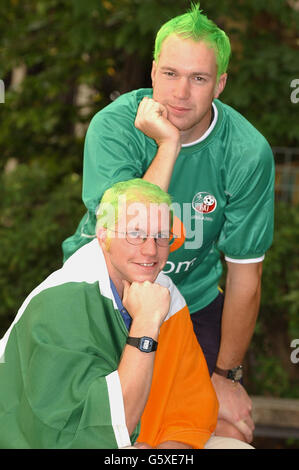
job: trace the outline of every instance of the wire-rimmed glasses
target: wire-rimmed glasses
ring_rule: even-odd
[[[125,232],[119,231],[112,229],[108,228],[108,230],[112,231],[118,234],[124,235],[128,243],[136,246],[145,243],[148,238],[153,238],[158,246],[163,247],[167,247],[171,245],[176,237],[172,232],[167,231],[163,232],[158,232],[153,235],[147,235],[144,231],[140,230],[132,230]]]

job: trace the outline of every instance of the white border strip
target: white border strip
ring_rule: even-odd
[[[246,264],[262,262],[264,260],[265,256],[265,255],[262,256],[258,258],[248,259],[233,259],[226,256],[225,255],[225,260],[229,262],[240,264]]]
[[[179,291],[173,282],[168,276],[161,272],[160,272],[155,282],[161,285],[162,286],[167,287],[170,293],[171,300],[170,305],[170,307],[167,315],[164,320],[164,322],[171,318],[174,315],[181,310],[186,306],[186,302],[184,298]]]
[[[125,419],[125,414],[122,391],[118,371],[114,371],[106,377],[110,405],[111,419],[113,428],[118,448],[126,447],[132,445],[130,439]]]
[[[96,239],[82,247],[70,257],[60,269],[51,274],[29,294],[21,306],[9,328],[0,340],[0,363],[5,362],[4,356],[6,345],[13,327],[19,320],[33,297],[34,297],[44,290],[61,285],[68,282],[81,282],[92,283],[99,281],[101,294],[113,301],[114,308],[118,308],[111,290],[107,268],[102,251]]]

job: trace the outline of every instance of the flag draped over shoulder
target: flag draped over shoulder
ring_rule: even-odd
[[[106,264],[98,242],[94,240],[80,249],[57,271],[52,274],[29,295],[20,309],[12,325],[0,342],[0,448],[120,448],[133,444],[140,433],[140,423],[130,437],[127,431],[121,386],[117,370],[128,333],[112,294]],[[154,445],[167,439],[180,440],[202,448],[216,425],[217,401],[210,382],[206,365],[194,335],[190,335],[192,327],[189,313],[184,301],[168,277],[160,274],[157,281],[171,289],[171,307],[160,333],[158,350],[156,354],[153,381],[149,401],[142,419],[141,434],[149,444]],[[181,405],[183,393],[186,406]]]
[[[116,448],[131,444],[126,426],[121,389],[117,369],[127,335],[127,330],[113,300],[109,284],[109,279],[103,256],[95,240],[92,246],[88,245],[74,255],[60,270],[55,272],[33,291],[21,308],[13,325],[1,341],[3,362],[0,366],[0,448]],[[137,438],[137,429],[132,438]]]

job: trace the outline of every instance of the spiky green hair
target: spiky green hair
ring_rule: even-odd
[[[108,189],[103,195],[97,213],[97,227],[114,228],[120,215],[119,212],[123,207],[123,201],[127,205],[131,203],[142,203],[146,205],[153,204],[166,204],[171,210],[171,198],[169,194],[165,192],[158,186],[140,178],[136,178],[122,182],[118,182]],[[170,211],[171,215],[172,218],[172,211]]]
[[[154,54],[154,59],[157,63],[160,56],[162,45],[166,38],[173,34],[175,34],[185,39],[191,39],[197,42],[202,41],[214,49],[216,58],[217,68],[217,81],[221,74],[226,73],[231,52],[231,48],[229,39],[225,32],[219,28],[216,24],[205,16],[200,9],[200,3],[192,3],[190,10],[186,13],[173,18],[162,25],[156,36]]]

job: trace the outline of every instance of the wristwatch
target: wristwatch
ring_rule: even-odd
[[[126,343],[139,349],[140,351],[148,353],[151,352],[156,351],[158,344],[158,342],[153,339],[154,338],[144,336],[139,338],[129,336],[127,339]]]
[[[233,381],[234,382],[240,382],[243,376],[243,368],[242,364],[231,369],[222,369],[216,366],[214,371],[215,373]]]

